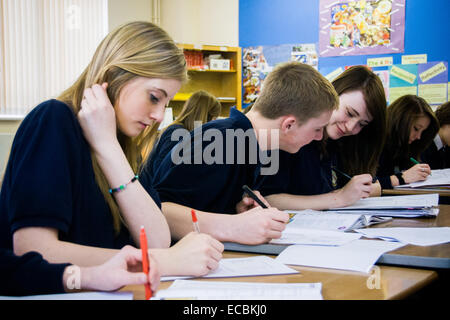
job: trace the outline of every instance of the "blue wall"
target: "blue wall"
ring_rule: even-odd
[[[318,47],[319,35],[319,0],[239,0],[239,46],[244,47],[260,45],[277,45],[291,43],[315,43]],[[426,53],[429,61],[450,61],[450,34],[448,24],[450,20],[450,0],[406,0],[405,19],[405,49],[403,53],[395,54],[319,58],[319,67],[335,67],[349,65],[365,64],[368,57],[394,56],[394,64],[401,64],[401,55],[410,54],[421,54]]]

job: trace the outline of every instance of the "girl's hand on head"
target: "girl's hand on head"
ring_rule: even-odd
[[[109,143],[117,141],[116,128],[116,121],[114,109],[111,102],[108,97],[107,90],[108,83],[104,83],[101,85],[95,84],[90,88],[85,89],[83,99],[81,103],[81,108],[77,116],[83,131],[84,136],[94,150],[98,151],[99,148],[107,146]]]

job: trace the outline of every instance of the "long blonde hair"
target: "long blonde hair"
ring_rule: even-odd
[[[221,104],[214,96],[203,90],[199,90],[192,94],[190,98],[186,102],[177,118],[172,124],[181,124],[186,129],[190,131],[194,130],[194,123],[197,121],[204,123],[208,122],[219,116],[221,111]]]
[[[90,63],[73,85],[63,92],[58,99],[71,107],[76,114],[79,112],[84,90],[96,84],[108,83],[107,93],[111,102],[114,106],[118,100],[121,89],[130,81],[138,77],[171,79],[175,79],[183,82],[187,81],[187,74],[186,63],[183,52],[163,29],[149,22],[132,22],[120,26],[107,35],[98,47]],[[127,137],[117,129],[118,140],[134,172],[140,172],[141,165],[148,155],[155,137],[157,127],[156,123],[134,138]],[[114,228],[117,234],[120,230],[122,218],[115,200],[109,193],[110,186],[95,157],[91,152],[92,163],[96,181],[111,211]]]

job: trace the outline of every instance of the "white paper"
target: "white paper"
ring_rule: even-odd
[[[438,227],[416,228],[394,227],[392,228],[380,228],[360,229],[354,230],[367,237],[372,238],[378,238],[396,240],[402,243],[423,246],[430,246],[450,242],[450,227]]]
[[[322,287],[321,283],[268,283],[236,282],[204,281],[184,280],[176,280],[168,289],[158,291],[152,299],[163,299],[178,298],[206,300],[267,300],[321,300],[322,296],[321,291]]]
[[[295,230],[300,229],[314,229],[327,230],[342,231],[349,230],[361,218],[361,214],[340,214],[332,212],[311,210],[295,211],[289,210],[285,212],[292,213],[296,214],[286,226],[285,231],[291,233]]]
[[[56,294],[42,295],[22,296],[18,297],[6,296],[0,296],[0,300],[133,300],[133,292],[81,292],[79,293],[72,293]]]
[[[397,208],[418,208],[438,206],[439,194],[434,194],[409,195],[401,196],[394,196],[372,197],[361,199],[352,205],[342,208],[337,208],[332,210],[353,209],[381,209],[388,208],[386,209]]]
[[[295,245],[290,246],[281,252],[276,259],[282,263],[290,265],[296,265],[336,269],[349,270],[368,273],[372,267],[383,253],[402,247],[404,244],[396,242],[389,242],[377,240],[355,240],[345,245],[336,247],[326,246],[317,246]]]
[[[425,187],[429,186],[450,185],[450,169],[439,169],[437,170],[433,170],[431,171],[431,175],[429,175],[425,181],[420,181],[408,184],[398,186],[394,187],[400,189],[407,188],[416,188]]]
[[[278,239],[274,239],[270,241],[270,243],[277,244],[296,244],[313,245],[336,246],[340,246],[361,238],[361,235],[357,233],[346,233],[338,231],[333,231],[314,229],[302,229],[298,228],[292,229],[286,231],[287,227],[282,233],[282,237]]]
[[[233,277],[256,276],[270,275],[291,274],[299,273],[298,271],[288,267],[272,258],[265,256],[253,256],[255,257],[239,258],[229,258],[220,260],[219,267],[201,278],[212,278]],[[161,277],[161,281],[169,281],[177,279],[186,279],[194,277],[180,276],[169,276],[167,277]]]

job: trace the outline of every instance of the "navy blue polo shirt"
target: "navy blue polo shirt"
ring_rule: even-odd
[[[63,278],[64,269],[71,264],[49,264],[38,252],[29,252],[21,256],[17,256],[10,250],[0,248],[0,295],[25,295],[48,294],[64,293]]]
[[[231,109],[229,118],[211,121],[194,130],[185,138],[180,141],[163,160],[154,177],[154,187],[158,192],[162,202],[171,202],[201,210],[218,213],[236,213],[235,206],[242,198],[243,193],[242,186],[246,184],[251,188],[254,183],[256,170],[259,166],[259,155],[254,162],[253,154],[260,152],[251,122],[245,115],[235,109]],[[237,139],[227,139],[227,134],[238,133],[248,133],[249,138],[245,140],[245,144],[239,144]],[[176,155],[189,160],[190,164],[186,161],[174,163],[171,158]],[[222,163],[209,160],[203,155],[210,155],[222,159]],[[221,139],[223,143],[218,143]]]
[[[119,235],[114,232],[112,216],[109,208],[95,180],[91,159],[90,147],[82,134],[82,130],[74,113],[66,104],[56,100],[50,100],[40,104],[27,115],[21,124],[14,139],[0,194],[0,248],[12,248],[12,235],[16,230],[26,227],[45,227],[58,229],[60,240],[88,246],[118,249],[133,242],[126,227],[122,226]],[[152,187],[149,179],[145,176],[139,180],[155,202],[160,205],[159,197]]]
[[[284,151],[280,151],[279,166],[279,171],[274,175],[258,176],[255,188],[264,196],[282,193],[296,195],[316,195],[330,192],[334,189],[331,183],[331,161],[329,157],[323,158],[320,151],[318,142],[314,142],[302,147],[295,155]]]
[[[166,128],[160,137],[157,143],[152,150],[152,151],[147,162],[146,162],[144,170],[151,176],[153,176],[164,158],[179,141],[179,140],[172,141],[172,133],[178,129],[182,129],[186,130],[182,125],[178,124],[174,124]]]

